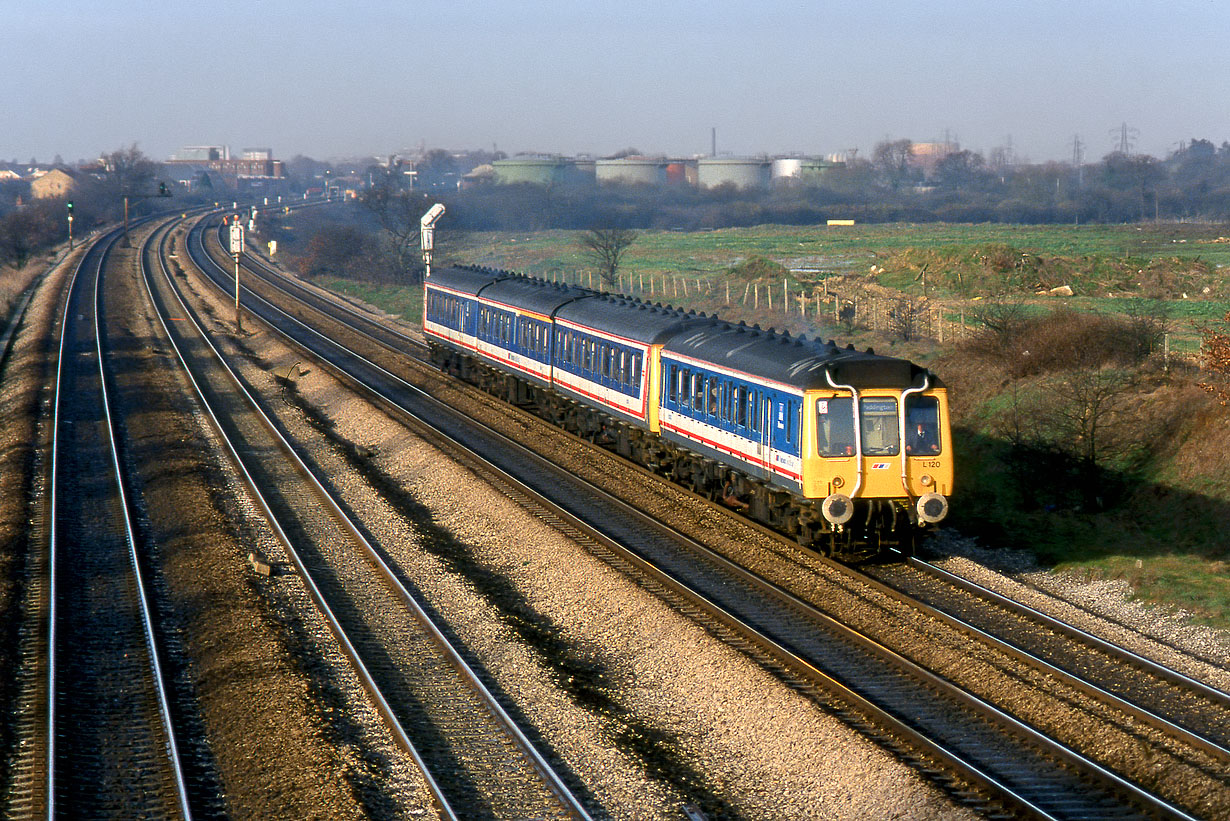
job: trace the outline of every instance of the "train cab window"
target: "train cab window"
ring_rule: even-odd
[[[853,408],[852,398],[835,397],[817,400],[817,435],[818,451],[820,456],[835,457],[853,455],[855,451]]]
[[[863,398],[860,404],[862,450],[865,455],[874,456],[896,455],[900,449],[897,407],[897,400],[893,398]]]
[[[938,398],[913,395],[906,400],[906,452],[916,455],[940,454],[942,445],[939,434],[939,415]]]

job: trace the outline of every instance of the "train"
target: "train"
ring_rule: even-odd
[[[480,266],[453,266],[432,270],[424,282],[423,331],[436,366],[716,502],[722,504],[827,556],[850,562],[914,551],[918,541],[946,518],[955,477],[947,389],[930,370],[903,359],[773,330],[639,299]]]

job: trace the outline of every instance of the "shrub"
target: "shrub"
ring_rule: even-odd
[[[965,354],[997,361],[1008,376],[1015,378],[1079,369],[1093,369],[1108,366],[1126,367],[1141,364],[1154,353],[1165,329],[1160,320],[1146,312],[1127,317],[1081,312],[1060,308],[1042,316],[1029,317],[1010,311],[1011,303],[1007,303],[1004,311],[996,312],[994,304],[989,305],[985,329],[962,346]]]

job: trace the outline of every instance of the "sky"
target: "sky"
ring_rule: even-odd
[[[0,160],[76,161],[136,143],[150,158],[164,159],[186,144],[273,148],[275,158],[385,156],[416,147],[607,155],[631,146],[645,153],[687,156],[710,153],[713,128],[719,153],[824,155],[856,149],[866,158],[882,140],[953,141],[983,153],[1009,145],[1020,162],[1071,161],[1077,137],[1089,162],[1117,148],[1126,123],[1134,151],[1164,157],[1190,138],[1230,141],[1230,4],[1222,0],[934,0],[930,3],[891,0],[708,2],[556,2],[244,0],[0,0]]]

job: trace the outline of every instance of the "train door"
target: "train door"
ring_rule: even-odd
[[[758,391],[754,391],[752,396],[759,406],[756,411],[755,419],[757,426],[756,434],[757,446],[757,463],[761,469],[760,478],[769,479],[771,472],[772,450],[771,434],[772,430],[772,400]]]

